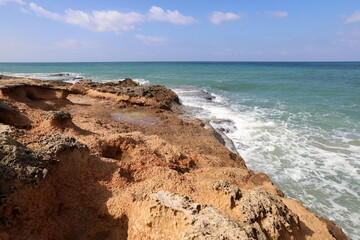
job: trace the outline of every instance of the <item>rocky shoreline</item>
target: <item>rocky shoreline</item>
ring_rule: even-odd
[[[130,79],[109,83],[97,83],[90,80],[82,80],[75,84],[0,76],[0,239],[220,239],[348,239],[341,229],[329,220],[319,218],[297,201],[285,198],[283,194],[264,173],[255,173],[247,168],[242,158],[235,152],[228,149],[231,143],[203,121],[184,116],[177,94],[162,86],[142,86]]]

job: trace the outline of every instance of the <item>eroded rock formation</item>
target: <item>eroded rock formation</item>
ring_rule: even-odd
[[[228,150],[216,137],[213,129],[203,127],[207,125],[197,119],[191,119],[177,112],[180,107],[178,97],[172,91],[161,86],[142,86],[129,79],[122,82],[101,84],[86,80],[74,85],[65,83],[13,78],[0,76],[0,191],[1,196],[0,217],[0,239],[301,239],[347,239],[342,230],[330,221],[319,218],[295,200],[287,199],[264,173],[255,173],[248,169],[240,156]]]

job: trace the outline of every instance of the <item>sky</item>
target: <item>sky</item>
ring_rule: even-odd
[[[360,61],[360,0],[223,0],[219,1],[201,0],[106,0],[99,1],[86,0],[0,0],[0,62],[89,62],[112,61]]]

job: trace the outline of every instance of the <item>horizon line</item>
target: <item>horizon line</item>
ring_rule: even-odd
[[[8,62],[4,61],[4,62],[0,61],[0,64],[15,63],[179,63],[184,62],[182,63],[191,62],[195,63],[198,62],[210,62],[227,63],[225,62],[232,63],[250,63],[248,62],[255,63],[337,63],[335,62],[342,63],[353,63],[360,62],[360,60],[323,60],[319,61],[315,60],[304,61],[304,60],[285,61],[281,61],[273,60],[275,61],[267,60],[247,60],[249,61],[243,60],[240,61],[236,60],[235,61],[229,60],[172,60],[168,61],[167,60],[163,61],[10,61]]]

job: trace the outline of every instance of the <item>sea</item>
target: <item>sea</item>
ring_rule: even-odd
[[[344,232],[353,239],[360,239],[360,62],[112,62],[98,63],[0,63],[0,74],[42,79],[59,80],[74,82],[86,78],[101,82],[121,80],[125,78],[131,78],[142,84],[159,84],[172,88],[179,96],[189,115],[209,121],[212,126],[223,131],[234,143],[238,152],[245,160],[247,166],[253,171],[266,173],[279,188],[290,198],[296,199],[320,216],[330,219],[343,228]]]

